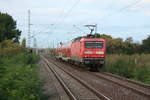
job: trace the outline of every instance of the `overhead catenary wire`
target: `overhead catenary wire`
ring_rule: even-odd
[[[48,33],[48,32],[44,32],[45,30],[50,29],[50,25],[52,28],[53,24],[49,24],[48,27],[45,28],[41,30],[38,32],[37,33],[36,32],[33,32],[34,34],[31,36],[32,39],[34,37],[42,33]],[[52,32],[51,32],[52,33]],[[36,34],[35,33],[36,33]]]
[[[75,2],[75,4],[73,4],[73,6],[68,10],[68,12],[65,14],[65,7],[66,7],[66,3],[62,9],[62,10],[59,16],[58,16],[59,19],[61,16],[63,17],[62,20],[58,21],[59,23],[56,22],[57,20],[56,19],[54,24],[51,24],[51,31],[53,30],[53,32],[50,33],[54,33],[55,28],[56,29],[56,25],[59,24],[60,22],[63,22],[65,19],[71,12],[75,6],[79,3],[80,0],[77,0],[77,2]],[[45,28],[35,34],[31,36],[32,39],[34,37],[42,33],[45,33],[43,31],[47,30],[47,29],[50,29],[50,26],[47,27],[47,28]],[[52,28],[54,28],[52,29]],[[68,0],[67,0],[68,1]],[[67,2],[66,2],[67,3]]]
[[[120,13],[123,11],[132,7],[143,1],[144,0],[136,0],[136,1],[129,4],[117,10],[112,13],[110,13],[100,19],[101,22],[104,22],[104,20],[108,19],[107,18]],[[102,24],[103,23],[101,23],[101,24]]]
[[[54,31],[56,29],[56,25],[60,23],[60,24],[66,20],[66,19],[75,7],[79,4],[80,0],[77,0],[69,10],[65,13],[65,5],[62,9],[62,12],[59,17],[63,16],[62,17],[62,18],[59,22],[54,24]],[[63,14],[64,12],[64,16]]]
[[[65,20],[72,11],[78,4],[80,2],[80,0],[78,0],[73,4],[73,6],[67,11],[67,13],[65,14],[65,7],[66,7],[67,1],[64,7],[62,8],[62,11],[58,17],[60,17],[63,16],[62,20],[60,20],[60,22],[58,21],[58,23],[53,24],[53,27],[54,27],[53,29],[56,29],[56,25],[62,22],[64,22]],[[113,16],[114,14],[122,12],[124,10],[133,6],[142,1],[142,0],[138,0],[117,10],[118,10],[112,13],[111,13],[101,18],[101,20],[103,20],[106,19],[107,17]],[[78,30],[80,30],[81,31],[81,29],[78,28]],[[64,17],[63,14],[65,14]],[[56,20],[57,21],[57,20]],[[76,27],[77,28],[77,27]],[[83,32],[83,31],[82,32]]]
[[[74,7],[78,5],[77,4],[81,1],[79,0],[77,0],[73,5],[67,12],[66,14],[65,12],[65,8],[68,2],[67,1],[69,0],[67,0],[65,5],[64,6],[61,10],[61,12],[59,16],[57,17],[61,19],[59,20],[58,19],[58,23],[56,19],[55,22],[53,25],[53,33],[56,28],[56,25],[61,24],[61,22],[64,22],[66,17],[70,14]],[[63,18],[61,18],[61,17],[62,17]]]
[[[137,0],[133,2],[121,8],[120,8],[117,10],[111,13],[110,13],[99,19],[101,21],[101,25],[103,21],[104,22],[105,18],[106,20],[107,18],[117,14],[120,13],[126,9],[130,8],[143,1],[144,0]],[[94,23],[96,23],[95,21]],[[92,19],[93,21],[93,18]],[[98,23],[97,22],[97,24],[98,24]]]
[[[42,32],[48,29],[51,29],[51,33],[53,33],[54,29],[56,28],[55,25],[57,24],[57,20],[53,21],[56,23],[50,24],[47,25],[49,26],[43,29],[38,32],[36,32],[38,33],[33,35],[36,36],[34,35],[38,35],[45,32]],[[62,7],[61,12],[59,16],[58,17],[58,18],[62,16],[65,10],[65,8],[66,4],[65,4],[63,8]],[[67,3],[68,0],[66,0],[66,3]],[[50,26],[51,26],[51,27],[50,28]],[[33,36],[32,36],[32,37],[33,37]]]
[[[77,0],[74,5],[70,8],[66,14],[65,14],[63,19],[65,19],[67,16],[68,18],[68,16],[77,5],[79,4],[80,0]]]
[[[76,26],[78,25],[73,25],[73,27],[80,31],[84,33],[87,33],[80,28]]]
[[[107,18],[108,17],[113,16],[113,15],[121,12],[125,10],[126,9],[130,8],[141,2],[143,0],[136,0],[136,1],[129,4],[117,10],[116,11],[105,16],[100,19],[102,22],[102,20]]]
[[[134,6],[143,1],[144,0],[137,0],[133,2],[120,8],[115,11],[111,13],[109,13],[106,15],[105,15],[99,19],[98,20],[102,21],[100,22],[105,22],[103,21],[110,17],[119,13],[120,13],[125,10]],[[89,18],[91,19],[87,19],[89,20],[93,20],[95,18]],[[96,19],[97,19],[97,18],[96,17]],[[83,23],[83,22],[82,21],[82,23]],[[95,22],[94,21],[94,23],[95,23]]]
[[[65,8],[68,2],[68,0],[66,0],[66,2],[62,8],[60,14],[59,13],[58,17],[59,18],[54,21],[54,25],[55,25],[57,24],[57,20],[59,23],[59,20],[58,19],[63,16],[63,15],[65,12]],[[61,22],[61,19],[60,20]]]

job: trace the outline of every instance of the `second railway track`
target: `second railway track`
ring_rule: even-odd
[[[128,89],[135,92],[136,93],[140,95],[142,95],[146,97],[150,98],[150,89],[146,88],[144,87],[146,86],[142,86],[135,82],[134,84],[129,82],[130,81],[124,80],[121,78],[123,80],[119,80],[121,79],[116,77],[115,76],[108,73],[95,73],[92,75],[94,75],[99,78],[102,79],[104,79],[110,82],[118,85]]]

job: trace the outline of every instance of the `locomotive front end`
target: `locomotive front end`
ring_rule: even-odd
[[[93,39],[86,39],[82,40],[82,47],[81,51],[82,61],[85,65],[92,66],[97,66],[102,67],[100,66],[104,65],[105,61],[105,57],[106,47],[105,40],[103,39],[91,38]]]

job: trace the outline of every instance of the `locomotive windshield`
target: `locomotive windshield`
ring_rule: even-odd
[[[83,43],[85,44],[85,48],[103,48],[103,42],[91,41],[93,42],[87,42]]]

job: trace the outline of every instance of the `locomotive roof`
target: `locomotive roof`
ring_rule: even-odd
[[[72,41],[72,42],[76,42],[80,41],[83,37],[76,37],[78,38],[74,38]]]
[[[103,41],[105,40],[101,38],[97,38],[91,37],[93,38],[89,37],[78,37],[74,39],[73,38],[72,42],[78,42],[82,40],[82,41],[86,40],[84,41],[88,40],[92,40],[92,41],[96,40],[96,41],[100,39],[102,41]]]
[[[81,41],[105,41],[105,39],[99,38],[82,38]]]
[[[86,41],[87,40],[96,40],[96,41],[100,39],[102,40],[100,41],[106,41],[104,39],[100,38],[96,38],[96,36],[91,34],[86,35],[88,36],[84,36],[78,37],[73,39],[72,42],[77,42],[81,41],[81,39]]]

